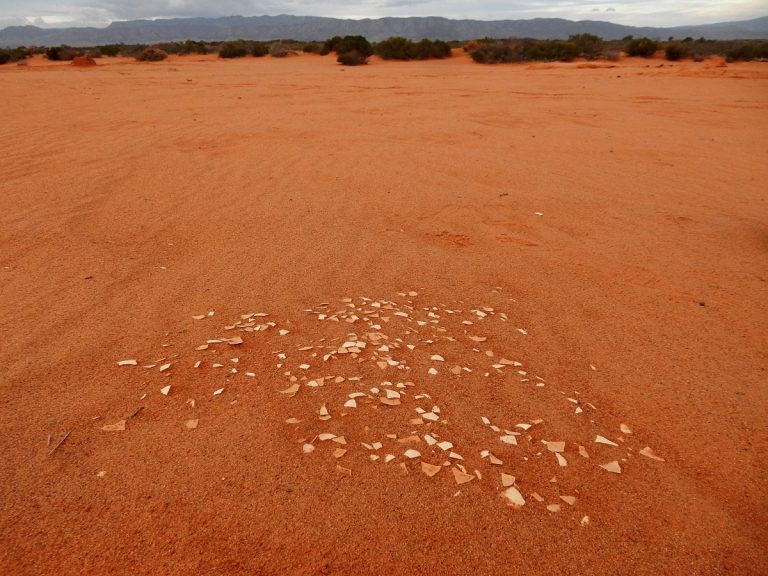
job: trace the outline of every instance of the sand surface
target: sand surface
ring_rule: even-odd
[[[210,57],[173,58],[157,64],[105,58],[88,70],[40,60],[0,68],[0,557],[0,574],[760,574],[768,572],[768,473],[766,469],[768,388],[768,65],[638,61],[484,67],[461,55],[445,62],[383,63],[344,69],[331,59],[312,56],[223,62]],[[447,466],[429,478],[420,462],[463,464],[474,480],[459,486]],[[502,497],[501,472],[512,475],[527,504],[515,510]],[[322,356],[344,344],[350,332],[367,345],[357,354]],[[426,442],[424,435],[452,443],[462,462]],[[565,441],[565,468],[542,441]],[[399,407],[382,404],[385,387],[402,394]],[[196,351],[208,339],[239,336],[243,344],[215,343]],[[519,433],[517,447],[499,441],[505,429]],[[347,445],[316,439],[325,431],[345,438]],[[297,395],[282,394],[292,375],[299,379]],[[438,420],[411,421],[435,405]],[[126,419],[122,433],[101,429]],[[647,445],[663,462],[639,455]],[[493,368],[502,357],[523,364]],[[357,409],[342,406],[358,390]],[[621,475],[598,467],[616,461]],[[116,366],[122,359],[137,359],[139,366]],[[619,445],[595,444],[597,434]],[[332,418],[318,418],[324,404]]]

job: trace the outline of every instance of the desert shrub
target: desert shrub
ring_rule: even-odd
[[[275,42],[270,45],[268,50],[270,56],[278,58],[282,58],[288,56],[289,52],[288,48],[280,42]]]
[[[121,51],[124,45],[118,44],[113,44],[109,45],[104,45],[96,47],[99,52],[104,56],[111,57],[116,57]]]
[[[248,48],[245,42],[238,40],[239,41],[223,42],[219,47],[219,58],[224,58],[229,59],[234,58],[245,57],[248,53]]]
[[[636,38],[629,41],[625,46],[624,51],[630,56],[638,56],[648,58],[652,57],[658,49],[658,43],[655,41],[645,37],[641,38]]]
[[[208,53],[208,48],[205,42],[201,41],[187,40],[180,46],[180,54],[197,54],[204,55]]]
[[[45,55],[48,60],[55,61],[71,61],[74,57],[82,54],[82,52],[74,48],[64,45],[60,45],[62,46],[48,47],[45,52]]]
[[[391,37],[375,44],[374,51],[380,58],[387,60],[409,60],[413,58],[413,50],[414,44],[411,40],[401,37]]]
[[[11,54],[9,50],[0,49],[0,66],[9,62],[11,57]]]
[[[305,53],[317,54],[321,52],[323,45],[317,42],[311,42],[303,45],[302,50]]]
[[[419,60],[432,59],[441,59],[451,56],[451,46],[446,42],[438,40],[432,41],[427,39],[423,39],[415,44],[413,50],[414,57]]]
[[[578,48],[580,57],[581,55],[588,60],[592,60],[598,58],[601,54],[604,48],[605,43],[603,39],[595,35],[587,33],[576,35],[569,36],[568,42],[575,44]]]
[[[615,62],[620,60],[620,52],[613,50],[602,51],[601,57],[602,59]]]
[[[692,58],[694,62],[698,63],[703,62],[705,58],[703,55],[699,54],[694,54]]]
[[[347,36],[341,37],[337,36],[325,41],[321,53],[327,54],[333,51],[340,55],[347,53],[356,52],[366,58],[373,54],[373,48],[369,41],[364,36]]]
[[[763,60],[768,59],[768,41],[756,41],[754,42],[747,42],[726,52],[725,57],[728,62],[739,61]]]
[[[165,60],[168,56],[168,53],[161,49],[156,47],[150,47],[143,50],[138,54],[134,57],[138,61],[142,61],[153,62]]]
[[[486,64],[502,63],[515,61],[514,56],[509,44],[501,42],[489,43],[478,43],[477,47],[469,52],[471,58],[476,62]]]
[[[469,53],[474,61],[487,64],[511,62],[536,61],[571,61],[579,55],[579,47],[574,43],[569,41],[551,40],[515,39],[506,42],[500,41],[489,42],[485,41],[479,42],[478,47]]]
[[[343,65],[352,66],[363,65],[368,63],[368,57],[356,51],[352,51],[348,52],[345,52],[338,55],[337,62]]]
[[[251,55],[255,57],[263,57],[267,56],[270,52],[270,47],[264,42],[253,42],[251,46],[250,51]]]
[[[669,43],[665,48],[665,56],[667,60],[672,61],[677,61],[688,56],[688,49],[686,45],[681,43]]]
[[[464,52],[467,53],[477,49],[479,46],[479,42],[475,40],[471,40],[471,41],[465,43],[462,47]]]
[[[374,46],[374,52],[383,59],[402,60],[441,58],[447,57],[451,55],[451,47],[447,42],[424,39],[416,43],[408,39],[401,37],[392,37],[378,43]]]

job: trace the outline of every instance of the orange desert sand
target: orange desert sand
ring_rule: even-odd
[[[0,249],[0,573],[7,574],[765,574],[768,569],[768,474],[766,470],[768,387],[768,67],[763,63],[647,61],[481,66],[459,51],[452,60],[345,67],[318,55],[222,61],[210,56],[174,58],[156,64],[104,58],[88,69],[38,59],[1,69]]]

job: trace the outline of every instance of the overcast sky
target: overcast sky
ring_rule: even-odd
[[[563,0],[441,0],[369,0],[363,1],[341,0],[215,0],[0,0],[0,26],[31,24],[46,27],[57,26],[104,26],[114,20],[203,16],[210,17],[233,15],[248,16],[270,14],[311,15],[344,18],[374,18],[388,16],[440,16],[452,18],[495,19],[523,19],[539,17],[557,17],[575,20],[586,19],[602,20],[631,25],[671,26],[746,19],[768,15],[768,5],[765,0],[616,0],[609,2],[594,0],[573,1]]]

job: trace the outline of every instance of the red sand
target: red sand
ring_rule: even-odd
[[[594,67],[575,64],[485,67],[461,57],[442,62],[374,64],[352,69],[317,56],[225,62],[191,57],[150,64],[107,58],[85,76],[63,64],[35,60],[25,69],[0,67],[2,154],[0,158],[0,384],[0,572],[4,574],[630,574],[764,574],[768,569],[768,523],[766,458],[768,249],[768,68],[764,65],[631,60]],[[115,366],[120,358],[159,358],[168,349],[190,358],[195,345],[244,312],[261,310],[292,321],[295,340],[313,340],[319,325],[300,310],[347,296],[395,299],[401,290],[417,290],[419,306],[458,301],[507,311],[511,326],[493,334],[493,349],[512,352],[555,393],[579,394],[597,406],[597,423],[629,423],[637,446],[650,445],[666,462],[631,456],[621,475],[561,476],[581,498],[554,515],[532,500],[519,511],[503,506],[485,463],[484,479],[457,488],[444,472],[433,478],[346,458],[353,475],[340,477],[321,451],[302,456],[297,435],[282,422],[295,408],[313,406],[309,392],[290,400],[277,392],[287,385],[271,361],[260,366],[255,383],[218,398],[199,397],[200,427],[185,431],[185,379],[171,380],[179,393],[159,397],[158,373]],[[521,418],[523,397],[479,377],[459,389],[434,392],[476,458],[481,432],[464,415],[486,413],[492,420]],[[137,410],[146,405],[121,434],[99,430]],[[565,436],[582,430],[565,420],[556,423]],[[525,466],[507,470],[526,486]],[[196,323],[189,317],[210,310],[217,316]],[[525,417],[549,410],[532,402]],[[71,434],[51,456],[51,449],[68,430]]]

